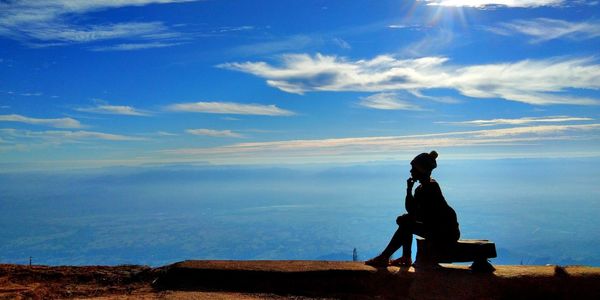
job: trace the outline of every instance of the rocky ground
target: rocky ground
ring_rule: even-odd
[[[5,264],[0,266],[0,299],[107,299],[242,299],[310,299],[304,297],[282,296],[271,294],[253,294],[219,291],[160,291],[153,288],[151,282],[157,278],[157,270],[146,266],[129,265],[119,266],[60,266],[56,267],[13,265]]]
[[[0,299],[267,299],[329,299],[326,297],[349,299],[547,299],[600,299],[600,268],[577,266],[566,267],[550,266],[496,266],[496,272],[484,274],[473,272],[463,265],[447,265],[431,270],[392,267],[376,269],[357,262],[297,261],[186,261],[159,268],[133,265],[113,266],[35,266],[0,264]]]

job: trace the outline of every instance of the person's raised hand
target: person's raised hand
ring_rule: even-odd
[[[407,190],[412,190],[413,187],[415,183],[415,180],[411,177],[407,179]]]

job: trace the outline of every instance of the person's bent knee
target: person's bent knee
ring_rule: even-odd
[[[403,214],[403,215],[397,217],[396,222],[396,224],[400,226],[404,226],[408,224],[407,223],[411,221],[411,216],[407,214]]]

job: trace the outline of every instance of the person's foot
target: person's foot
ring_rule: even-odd
[[[375,267],[385,267],[389,266],[389,258],[380,255],[366,261],[365,262],[366,265],[369,265]]]
[[[404,257],[404,256],[397,259],[391,261],[390,265],[394,266],[403,267],[410,267],[412,264],[412,259],[409,257]]]

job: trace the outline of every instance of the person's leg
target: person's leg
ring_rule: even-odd
[[[402,233],[400,233],[398,237],[401,241],[402,253],[401,257],[392,261],[391,265],[402,267],[408,267],[412,265],[412,248],[413,234],[421,235],[423,230],[422,227],[422,223],[415,221],[411,216],[406,216],[397,220],[400,228],[403,228]]]
[[[410,257],[411,248],[412,242],[412,229],[414,221],[412,217],[407,214],[398,217],[396,221],[398,225],[398,228],[392,237],[389,243],[381,254],[389,258],[395,252],[401,247],[403,247],[403,256],[408,253],[408,257]]]
[[[395,264],[405,265],[410,266],[412,263],[411,255],[412,237],[415,225],[415,221],[413,217],[407,214],[398,217],[396,221],[398,228],[388,244],[381,254],[365,262],[367,265],[378,266],[388,265],[390,257],[400,248],[404,246],[403,255],[399,260],[395,260]]]
[[[411,232],[414,234],[426,239],[430,237],[430,235],[427,230],[425,225],[421,222],[414,221],[411,225]],[[407,245],[404,250],[403,252],[406,256],[410,257],[412,253],[412,235],[410,241],[407,241]]]
[[[381,254],[371,259],[366,261],[365,264],[378,267],[383,266],[389,265],[389,261],[391,256],[401,247],[409,240],[412,240],[412,234],[410,230],[410,222],[412,222],[412,217],[406,214],[397,218],[396,222],[399,226],[386,247]]]

